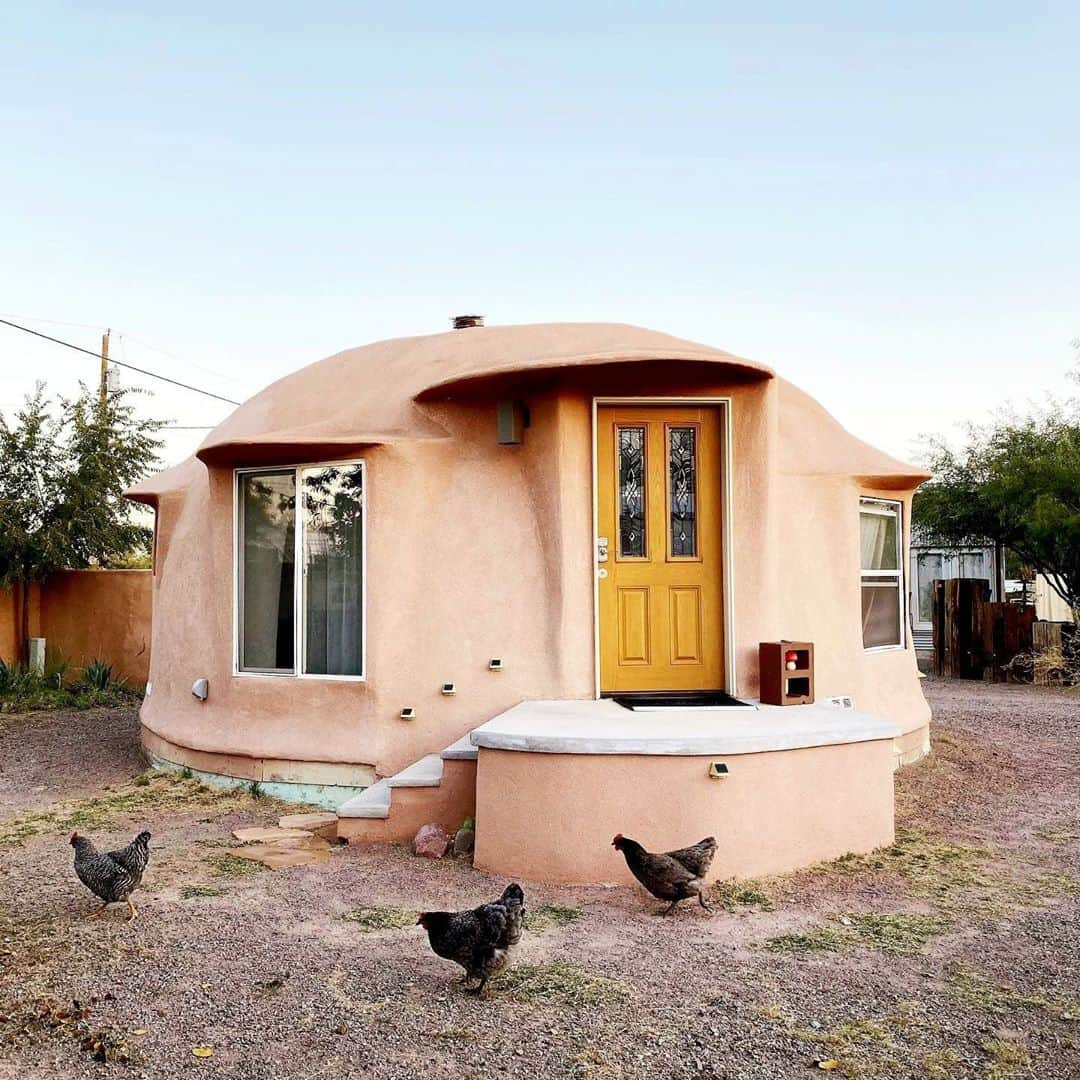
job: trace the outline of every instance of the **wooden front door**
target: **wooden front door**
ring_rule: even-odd
[[[721,420],[717,407],[664,405],[610,405],[597,408],[599,624],[602,692],[724,689],[724,653],[722,607],[722,551]]]

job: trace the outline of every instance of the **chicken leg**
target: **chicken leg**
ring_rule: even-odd
[[[98,918],[102,916],[108,907],[108,902],[104,902],[93,912],[85,916],[86,920],[90,920]]]
[[[129,922],[135,919],[139,915],[138,910],[129,896],[126,901],[130,912],[128,920]]]

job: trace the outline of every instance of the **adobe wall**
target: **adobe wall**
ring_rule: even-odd
[[[43,586],[33,586],[30,617],[30,635],[45,637],[50,657],[55,654],[68,660],[73,668],[82,668],[92,659],[99,658],[113,665],[115,673],[137,687],[146,682],[150,666],[151,574],[150,570],[112,570],[87,569],[58,572],[50,576]],[[9,662],[18,658],[20,611],[19,590],[0,592],[0,656]]]

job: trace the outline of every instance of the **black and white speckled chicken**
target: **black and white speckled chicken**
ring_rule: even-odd
[[[704,897],[704,879],[717,848],[715,837],[707,837],[692,846],[663,853],[651,853],[634,840],[625,837],[620,833],[612,840],[612,845],[623,854],[629,869],[641,884],[656,898],[671,902],[663,914],[669,914],[680,901],[697,897],[702,907],[709,909]]]
[[[457,912],[422,912],[417,921],[427,931],[431,947],[436,954],[459,964],[465,969],[464,983],[467,989],[482,993],[489,978],[505,966],[512,950],[521,939],[524,913],[524,893],[519,884],[511,883],[498,900],[467,911]],[[467,987],[470,982],[477,983],[474,987]]]
[[[72,831],[70,842],[74,850],[74,869],[80,881],[103,902],[88,918],[95,918],[103,914],[110,903],[126,902],[130,912],[129,921],[139,914],[130,895],[140,884],[149,860],[150,833],[144,830],[125,848],[109,852],[99,852],[90,839]]]

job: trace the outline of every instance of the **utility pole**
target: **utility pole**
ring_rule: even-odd
[[[109,352],[109,348],[111,329],[107,329],[102,336],[99,397],[101,414],[103,422],[106,413],[107,399],[107,383]]]

